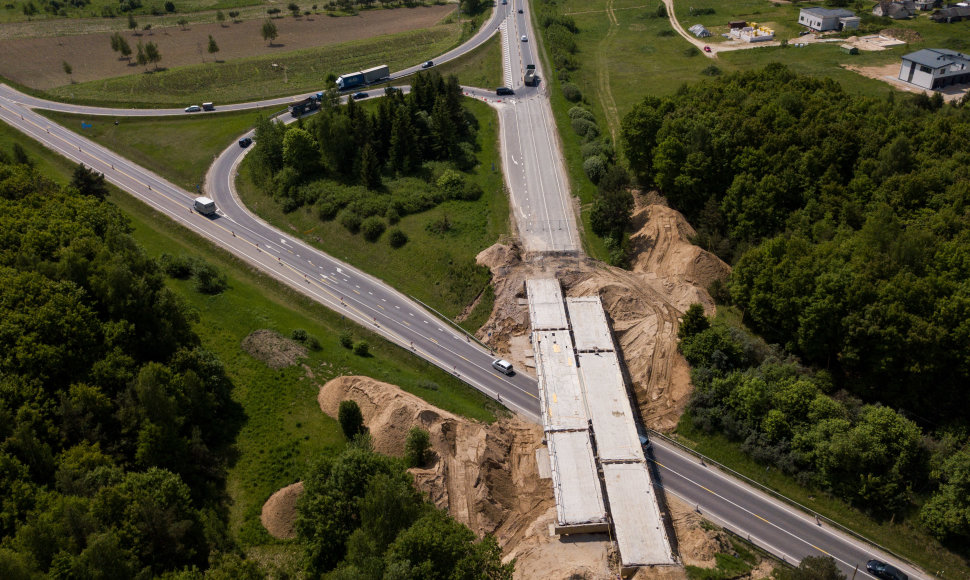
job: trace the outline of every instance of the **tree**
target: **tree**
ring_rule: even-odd
[[[920,512],[920,520],[924,528],[940,540],[966,545],[970,540],[970,447],[964,446],[961,450],[946,459],[940,469],[934,472],[934,476],[941,484],[939,489],[923,506]]]
[[[174,4],[175,3],[170,0],[166,0],[164,4],[164,9],[165,7],[166,12],[171,13],[175,12],[176,8]]]
[[[356,402],[352,400],[345,400],[340,403],[338,411],[338,421],[340,424],[343,432],[348,439],[352,439],[357,435],[365,431],[362,414],[360,408]]]
[[[93,197],[99,200],[104,200],[108,193],[108,189],[106,184],[104,174],[96,172],[86,167],[82,164],[78,164],[73,173],[71,184],[83,195]]]
[[[212,35],[209,35],[208,40],[208,46],[207,50],[209,54],[215,54],[220,50],[217,44]]]
[[[272,46],[273,42],[277,37],[278,33],[276,25],[270,20],[266,20],[263,25],[261,30],[261,34],[263,39],[268,42],[269,46]]]
[[[629,225],[632,216],[633,204],[632,194],[624,189],[616,191],[603,191],[594,201],[590,216],[591,227],[596,234],[603,237],[610,237],[618,240],[622,238],[624,232]]]
[[[158,64],[162,58],[157,46],[154,42],[148,42],[145,47],[145,56],[147,62],[155,65],[155,70],[158,70]]]
[[[380,161],[369,142],[361,150],[360,164],[361,168],[361,182],[370,189],[374,189],[381,186]]]
[[[791,580],[845,580],[846,576],[839,569],[835,560],[830,556],[810,556],[802,559],[798,566],[791,573]]]
[[[288,129],[283,137],[282,152],[282,159],[284,167],[293,167],[301,177],[314,173],[319,165],[320,152],[315,139],[307,130],[297,127]]]
[[[133,15],[130,11],[128,14],[128,26],[129,30],[135,30],[138,28],[138,24]]]
[[[122,57],[130,61],[130,58],[132,54],[132,50],[127,40],[122,37],[118,33],[118,43],[119,51]]]
[[[705,314],[703,306],[698,303],[693,303],[688,309],[681,320],[678,330],[678,338],[682,340],[690,338],[703,331],[709,328],[710,324]]]
[[[183,16],[184,17],[180,17],[177,21],[178,26],[179,25],[182,30],[185,30],[188,23],[188,22],[187,18]]]
[[[354,346],[353,350],[354,354],[358,356],[365,357],[369,356],[369,344],[365,341],[358,341]]]
[[[143,43],[140,40],[136,46],[137,50],[136,61],[138,65],[142,66],[146,66],[147,71],[147,65],[149,62]]]
[[[62,68],[64,71],[69,77],[69,80],[72,74],[73,70],[72,66],[66,61],[62,61]]]
[[[220,26],[224,27],[225,25],[226,16],[224,12],[222,10],[218,10],[216,14],[216,19]]]
[[[370,216],[362,221],[361,226],[361,232],[363,236],[367,241],[374,242],[382,235],[386,228],[386,224],[382,218],[378,216]]]
[[[422,467],[426,462],[426,458],[428,450],[430,446],[430,435],[427,431],[417,426],[410,429],[407,435],[405,445],[405,459],[409,467]]]

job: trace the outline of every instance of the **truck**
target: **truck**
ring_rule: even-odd
[[[319,109],[320,101],[312,97],[308,97],[300,101],[292,103],[289,107],[290,113],[294,118],[298,118],[304,114]]]
[[[207,197],[197,197],[194,201],[194,209],[203,215],[210,216],[216,213],[216,207],[214,201]]]
[[[527,86],[538,86],[538,78],[535,71],[536,68],[534,64],[529,64],[526,68],[524,75],[524,84]]]
[[[339,76],[336,81],[338,90],[345,91],[355,87],[367,85],[390,77],[388,65],[380,65],[369,69]]]

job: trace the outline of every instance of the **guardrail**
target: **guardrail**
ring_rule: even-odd
[[[743,481],[776,499],[815,517],[820,526],[824,523],[897,559],[922,572],[922,568],[906,558],[858,533],[780,493],[773,489],[736,471],[653,429],[646,428],[650,437],[657,437],[700,459],[704,463],[711,465]]]

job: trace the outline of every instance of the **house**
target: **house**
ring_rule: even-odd
[[[935,11],[930,17],[933,21],[940,23],[947,23],[958,22],[962,20],[970,20],[970,6],[953,5]]]
[[[832,30],[855,29],[859,27],[860,19],[853,12],[843,9],[833,9],[813,7],[800,9],[799,19],[799,23],[813,30],[821,32]]]
[[[923,49],[903,56],[898,79],[925,89],[935,90],[952,85],[970,83],[970,56],[954,51],[946,49]]]
[[[923,11],[933,10],[931,9],[938,8],[941,4],[941,0],[915,0],[915,5],[918,10]]]
[[[687,29],[692,33],[699,38],[704,38],[712,36],[712,35],[702,24],[696,24]]]
[[[872,12],[874,16],[887,17],[897,20],[908,19],[915,13],[916,9],[915,3],[911,0],[903,2],[883,0],[877,3]]]

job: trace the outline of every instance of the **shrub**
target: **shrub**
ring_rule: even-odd
[[[164,3],[164,7],[166,12],[172,13],[176,11],[176,8],[173,2],[169,0]]]
[[[386,225],[381,217],[371,216],[362,221],[360,228],[361,232],[366,240],[372,242],[376,241],[386,229]]]
[[[401,217],[396,205],[390,205],[385,213],[385,216],[389,224],[394,225],[398,223]]]
[[[582,106],[575,106],[570,108],[567,114],[570,118],[574,120],[578,118],[584,118],[594,122],[596,121],[595,117],[591,111],[586,108]]]
[[[365,341],[359,341],[354,345],[353,350],[354,354],[358,356],[365,357],[369,356],[369,344]]]
[[[303,342],[307,340],[308,334],[306,330],[302,329],[294,329],[291,334],[291,338],[299,342]]]
[[[684,56],[689,57],[695,57],[701,54],[700,50],[695,46],[690,46],[683,51]]]
[[[321,348],[321,344],[319,340],[314,336],[308,336],[304,343],[310,350],[315,351],[319,351]]]
[[[353,348],[353,336],[351,332],[344,330],[339,336],[339,342],[344,348],[351,349]]]
[[[465,184],[464,176],[456,171],[451,169],[447,169],[437,178],[436,183],[437,187],[447,199],[458,199],[461,197]]]
[[[604,151],[604,145],[602,141],[597,140],[595,141],[591,141],[581,146],[581,154],[584,160],[589,158],[603,155]]]
[[[428,431],[416,426],[410,429],[406,438],[405,449],[405,459],[409,467],[419,467],[425,465],[427,458],[427,452],[430,446],[430,436]]]
[[[364,427],[362,414],[358,404],[352,400],[345,400],[340,403],[338,410],[338,421],[340,424],[343,432],[348,439],[352,439],[359,434],[364,433]]]
[[[582,98],[582,94],[578,86],[572,83],[564,83],[562,86],[562,91],[564,96],[568,101],[573,102],[579,102]]]
[[[353,234],[357,233],[360,231],[362,220],[360,216],[354,212],[347,210],[340,213],[339,221],[347,230]]]
[[[322,198],[317,201],[314,207],[318,218],[324,221],[328,221],[333,220],[341,209],[340,205],[334,200],[330,198]]]
[[[661,2],[658,6],[656,10],[656,17],[661,18],[667,18],[668,16],[667,10],[665,4]]]
[[[195,289],[199,292],[212,295],[220,293],[228,287],[228,283],[226,277],[222,274],[213,266],[204,262],[198,262],[193,269],[193,275],[195,282]]]
[[[461,194],[461,199],[465,201],[476,201],[483,195],[483,191],[480,185],[475,182],[467,182]]]
[[[603,157],[595,156],[589,158],[584,161],[583,166],[584,171],[588,177],[594,184],[599,182],[606,171],[606,164],[602,158]]]
[[[452,230],[452,225],[446,213],[439,218],[433,220],[427,224],[426,229],[430,234],[442,235]]]
[[[707,67],[701,71],[701,74],[712,77],[721,75],[722,73],[721,69],[715,65],[712,64]]]
[[[670,29],[664,29],[657,32],[657,36],[660,37],[671,37],[675,35],[674,31]]]
[[[185,256],[175,256],[168,254],[162,254],[159,260],[162,271],[167,275],[171,277],[184,280],[191,277],[194,269],[195,261],[193,258]]]
[[[388,239],[389,244],[394,248],[399,248],[403,246],[407,243],[408,239],[407,235],[403,231],[398,228],[394,228],[389,232]]]
[[[598,127],[595,123],[583,118],[573,119],[571,123],[573,129],[578,135],[586,137],[587,136],[594,138],[599,135],[599,131]]]

